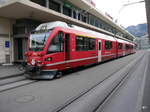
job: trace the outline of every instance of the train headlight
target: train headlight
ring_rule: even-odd
[[[32,65],[35,65],[36,63],[35,59],[32,59],[31,62]]]

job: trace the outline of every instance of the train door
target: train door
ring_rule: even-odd
[[[71,66],[67,61],[71,60],[70,59],[70,55],[71,51],[70,52],[71,45],[70,41],[71,43],[70,38],[70,34],[67,34],[66,32],[65,36],[65,40],[64,38],[65,42],[65,60],[66,62],[65,67],[67,68],[71,68]]]
[[[123,45],[123,56],[127,55],[126,54],[126,48],[124,43]]]
[[[116,57],[115,58],[119,57],[119,52],[120,54],[119,47],[119,42],[116,41],[115,44],[115,55]]]
[[[65,58],[66,62],[68,60],[70,60],[70,35],[69,34],[65,34]]]
[[[101,62],[101,56],[102,58],[101,53],[101,40],[98,40],[98,62]]]

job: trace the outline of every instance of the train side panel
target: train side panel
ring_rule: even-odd
[[[116,58],[117,54],[116,53],[116,42],[114,39],[113,41],[109,40],[102,40],[102,61],[110,60],[111,59]]]

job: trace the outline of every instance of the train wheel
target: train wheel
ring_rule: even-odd
[[[55,77],[58,78],[62,77],[62,72],[60,71],[58,71]]]

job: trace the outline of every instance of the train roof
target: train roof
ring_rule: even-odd
[[[62,29],[64,32],[73,33],[77,35],[77,36],[81,36],[93,38],[100,38],[106,40],[115,41],[114,37],[107,35],[99,33],[95,34],[97,33],[93,34],[95,33],[92,34],[91,32],[86,32],[79,30],[77,30],[69,28],[65,29],[67,28],[62,28]]]
[[[41,30],[45,30],[54,29],[56,27],[61,27],[68,28],[68,24],[64,22],[58,21],[53,21],[55,22],[50,22],[41,24],[35,29],[36,31]]]
[[[121,43],[127,43],[127,41],[120,39],[116,38],[117,41]]]
[[[53,29],[57,27],[66,28],[68,29],[66,30],[70,32],[70,33],[74,31],[74,33],[78,35],[92,37],[99,38],[107,40],[115,41],[117,39],[118,42],[130,43],[126,41],[121,39],[116,38],[110,35],[108,35],[94,31],[81,27],[74,25],[68,24],[64,22],[60,21],[53,21],[55,22],[50,22],[41,24],[35,29],[36,31],[39,30],[44,30]],[[69,29],[71,30],[68,30]]]
[[[122,43],[134,45],[135,44],[130,42],[120,39],[116,38],[117,42]]]

